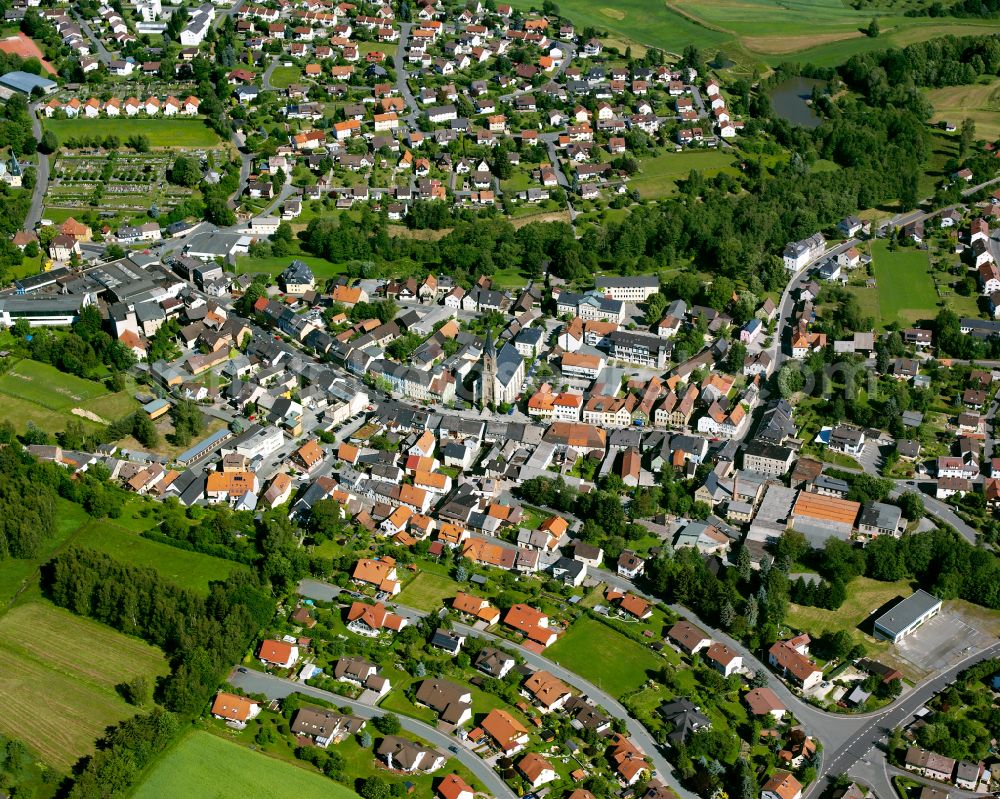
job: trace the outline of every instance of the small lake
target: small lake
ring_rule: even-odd
[[[770,91],[769,98],[773,111],[776,116],[793,124],[808,128],[816,128],[821,121],[807,102],[812,97],[812,91],[815,86],[825,87],[825,82],[820,80],[801,77],[796,77],[788,79],[777,85]]]

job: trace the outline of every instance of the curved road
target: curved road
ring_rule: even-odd
[[[451,627],[467,636],[477,636],[516,651],[534,668],[546,670],[565,682],[573,685],[614,716],[623,720],[632,740],[649,758],[657,777],[674,789],[682,799],[698,799],[695,795],[681,786],[674,774],[673,767],[666,759],[649,731],[622,706],[615,698],[572,671],[545,657],[496,635],[459,623],[453,623]],[[325,582],[305,579],[301,581],[298,588],[299,594],[323,601],[335,601],[340,589]],[[392,602],[397,612],[413,622],[430,614]]]
[[[229,679],[231,684],[249,693],[259,693],[273,699],[282,699],[293,693],[299,693],[321,699],[339,706],[350,706],[353,712],[361,718],[370,719],[383,714],[378,708],[308,685],[261,672],[251,671],[241,673],[234,670]],[[400,714],[398,717],[403,728],[436,746],[449,757],[455,755],[497,798],[516,799],[516,795],[486,763],[471,751],[460,745],[458,739],[446,735],[428,724]],[[447,751],[452,745],[458,749],[457,753]]]

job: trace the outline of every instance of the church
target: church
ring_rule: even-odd
[[[491,330],[487,335],[482,358],[482,372],[480,381],[479,398],[483,406],[497,406],[504,403],[513,404],[521,390],[525,373],[524,359],[511,342],[506,343],[497,351]]]

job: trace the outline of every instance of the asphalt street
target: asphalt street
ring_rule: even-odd
[[[349,706],[354,714],[361,718],[370,719],[383,714],[379,709],[306,684],[255,671],[241,672],[234,670],[228,679],[231,684],[249,693],[259,693],[273,699],[281,699],[293,693],[300,693],[330,702],[338,706]],[[486,763],[463,745],[461,741],[441,732],[434,727],[406,716],[399,716],[400,723],[405,730],[424,739],[449,757],[455,756],[498,798],[513,799],[517,796]],[[457,751],[449,751],[449,747],[455,747]]]
[[[565,682],[577,688],[614,716],[625,721],[628,732],[634,743],[649,757],[658,778],[675,790],[682,799],[696,799],[695,795],[681,786],[673,772],[673,768],[661,751],[650,733],[612,696],[572,671],[545,657],[505,639],[460,623],[453,623],[453,629],[467,636],[476,636],[502,645],[517,652],[533,668],[546,670]],[[337,587],[313,580],[302,580],[299,585],[299,592],[308,597],[324,601],[332,601],[339,591]],[[393,602],[396,612],[412,621],[431,615]]]

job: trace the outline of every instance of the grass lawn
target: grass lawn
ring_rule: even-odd
[[[873,265],[877,284],[879,288],[879,303],[882,325],[886,326],[896,321],[909,325],[923,319],[931,319],[936,315],[938,299],[930,270],[927,252],[910,247],[900,247],[894,253],[888,249],[888,241],[877,240],[872,243]]]
[[[196,552],[191,552],[144,538],[108,521],[94,520],[84,526],[74,538],[74,543],[104,552],[125,563],[154,568],[166,579],[182,587],[205,593],[211,581],[224,579],[233,572],[246,567],[231,561]]]
[[[864,636],[857,627],[874,611],[897,596],[908,596],[912,591],[910,583],[905,580],[890,583],[877,581],[866,577],[857,577],[848,586],[848,598],[839,609],[832,611],[819,608],[790,604],[786,620],[789,626],[809,632],[813,637],[825,631],[847,630],[857,641],[864,641],[867,647],[883,650],[888,646],[885,642],[873,643],[873,639]]]
[[[108,392],[101,384],[62,372],[51,365],[26,359],[19,362],[5,374],[0,377],[0,393],[33,402],[47,408],[58,410],[104,395]]]
[[[0,376],[0,398],[4,402],[5,415],[12,420],[19,431],[23,431],[30,421],[49,433],[64,429],[68,420],[77,418],[90,428],[99,423],[71,412],[74,408],[86,411],[106,421],[126,415],[138,408],[138,404],[128,392],[112,394],[100,383],[65,373],[47,364],[25,359]]]
[[[1000,136],[1000,80],[992,80],[986,82],[963,86],[949,86],[927,91],[926,96],[934,109],[933,122],[948,121],[958,125],[964,118],[971,118],[976,124],[976,133],[978,138],[994,140]]]
[[[616,697],[620,697],[638,688],[650,674],[659,671],[663,664],[652,652],[600,622],[591,618],[584,617],[576,622],[558,641],[546,650],[546,656],[552,660],[584,677]]]
[[[60,142],[79,137],[105,137],[111,135],[118,136],[123,145],[128,138],[137,135],[146,135],[152,148],[206,148],[217,147],[221,141],[218,135],[200,118],[148,118],[136,119],[110,118],[86,119],[44,119],[44,126],[55,133]]]
[[[236,270],[238,274],[247,273],[266,273],[273,276],[277,275],[288,267],[292,260],[298,259],[308,264],[318,279],[325,279],[344,273],[347,264],[335,264],[323,258],[309,255],[296,254],[283,257],[256,258],[248,256],[242,256],[237,258]]]
[[[203,731],[194,731],[172,748],[148,773],[133,795],[137,799],[158,799],[165,796],[212,797],[240,797],[246,799],[358,799],[353,791],[317,773],[312,773]]]
[[[273,87],[283,89],[302,79],[302,73],[299,67],[293,66],[277,66],[273,71],[270,78],[270,82]]]
[[[732,151],[713,149],[687,150],[680,152],[667,152],[660,155],[640,159],[640,171],[629,183],[629,187],[638,191],[641,199],[657,199],[674,193],[677,189],[677,181],[685,179],[692,170],[698,170],[707,178],[724,171],[736,174]]]
[[[399,603],[432,613],[438,610],[443,606],[445,600],[453,598],[461,588],[457,582],[448,577],[431,573],[423,570],[412,580],[398,596]]]
[[[169,671],[164,655],[154,647],[39,600],[18,606],[0,619],[0,731],[21,738],[51,766],[65,772],[83,755],[91,752],[95,741],[107,727],[133,715],[137,709],[127,704],[115,691],[115,685],[140,675],[154,678]]]

